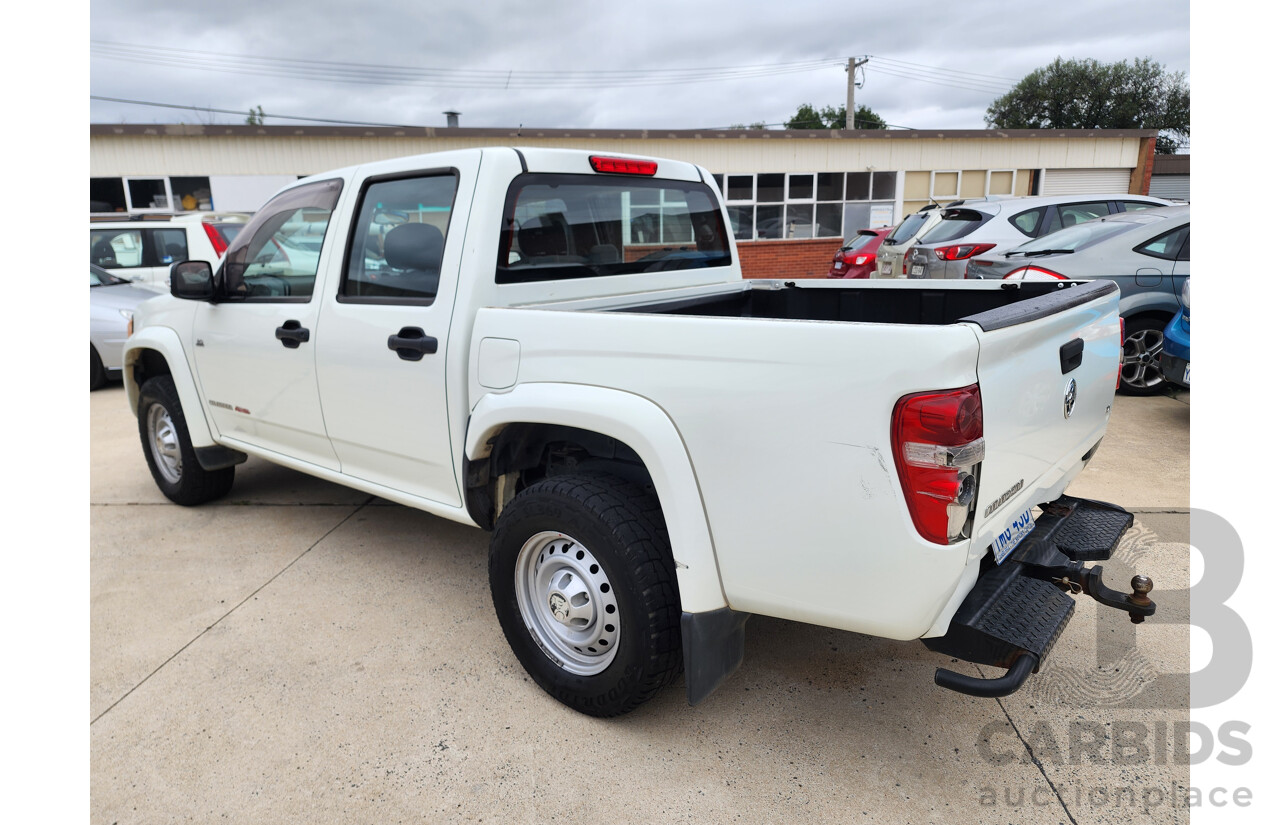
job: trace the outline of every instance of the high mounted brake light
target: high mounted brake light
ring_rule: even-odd
[[[977,383],[960,389],[904,395],[895,405],[892,421],[892,445],[899,478],[914,525],[922,537],[931,542],[944,545],[964,538],[975,507],[977,486],[975,470],[985,456],[981,399]]]
[[[595,156],[590,156],[589,160],[595,172],[635,175],[652,176],[656,174],[657,168],[657,162],[651,161]]]

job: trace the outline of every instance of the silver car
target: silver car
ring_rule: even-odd
[[[137,305],[143,301],[156,296],[156,291],[134,286],[91,263],[90,288],[91,391],[104,385],[109,377],[117,377],[122,367],[122,347],[128,333],[128,324]]]
[[[943,206],[936,204],[930,204],[917,212],[907,216],[886,236],[877,252],[876,268],[872,275],[873,278],[895,278],[906,277],[904,257],[916,240],[939,222]]]
[[[1163,389],[1166,383],[1160,366],[1166,324],[1182,310],[1182,288],[1190,273],[1190,206],[1172,206],[1131,213],[1115,214],[1067,228],[1019,246],[1003,254],[984,271],[990,277],[1017,280],[1086,280],[1102,278],[1114,281],[1120,288],[1120,313],[1126,325],[1120,391],[1135,395],[1151,395]]]
[[[922,236],[912,249],[907,261],[907,278],[987,278],[986,268],[994,263],[999,254],[1032,239],[1105,215],[1148,209],[1171,203],[1161,199],[1129,194],[1062,195],[973,200],[943,208],[940,222]]]

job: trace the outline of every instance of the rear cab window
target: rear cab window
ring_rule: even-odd
[[[615,176],[558,174],[528,174],[516,177],[507,193],[496,271],[496,283],[518,283],[726,266],[731,263],[730,244],[717,198],[704,183]]]

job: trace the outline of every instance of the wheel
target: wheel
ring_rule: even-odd
[[[585,714],[600,717],[618,716],[641,705],[678,676],[683,666],[680,633],[681,612],[673,562],[657,499],[652,490],[611,475],[561,475],[533,484],[516,496],[501,514],[491,540],[489,578],[496,614],[511,648],[533,680],[558,701]]]
[[[90,358],[91,362],[91,391],[99,389],[105,385],[107,378],[105,368],[95,347],[91,344],[90,350],[91,354]]]
[[[140,389],[137,415],[142,446],[151,473],[162,494],[176,503],[190,506],[219,498],[229,492],[234,479],[234,467],[209,471],[200,466],[192,446],[175,386],[170,375],[149,378]]]
[[[1160,355],[1163,349],[1164,339],[1163,330],[1166,324],[1150,318],[1141,318],[1126,322],[1124,348],[1119,391],[1127,395],[1148,396],[1161,392],[1167,386],[1160,365]]]

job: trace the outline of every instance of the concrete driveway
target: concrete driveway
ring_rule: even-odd
[[[487,534],[252,459],[238,469],[236,485],[225,500],[193,509],[171,505],[149,477],[123,390],[116,386],[91,396],[91,821],[97,823],[196,822],[877,822],[1187,822],[1188,767],[1177,758],[1189,700],[1189,395],[1117,400],[1109,436],[1070,493],[1117,502],[1136,512],[1138,522],[1107,569],[1111,586],[1123,586],[1135,568],[1155,578],[1160,621],[1133,626],[1124,615],[1083,599],[1043,672],[1006,700],[978,700],[934,687],[935,666],[979,670],[929,652],[922,647],[761,617],[750,619],[744,667],[703,705],[687,707],[681,682],[629,716],[601,721],[568,711],[533,685],[507,647],[490,605],[486,571]]]

